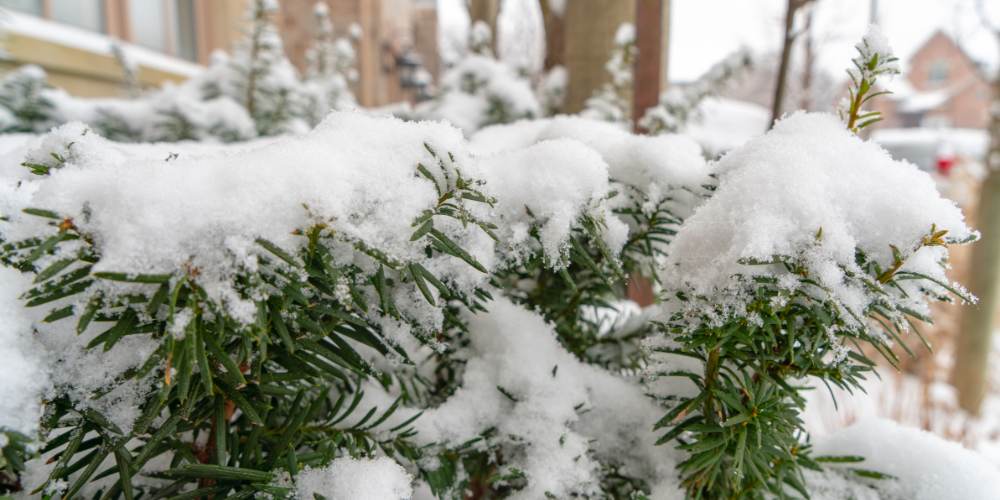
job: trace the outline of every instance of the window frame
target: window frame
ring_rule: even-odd
[[[161,2],[164,14],[162,18],[164,33],[164,50],[140,45],[145,48],[179,59],[195,63],[202,63],[205,52],[203,45],[208,42],[204,38],[202,15],[206,13],[204,0],[192,0],[192,15],[190,30],[194,38],[194,60],[187,59],[181,52],[179,36],[179,25],[182,21],[179,16],[178,0],[145,0]],[[53,0],[40,0],[41,8],[40,18],[84,30],[120,39],[127,42],[137,44],[133,35],[129,10],[129,0],[101,0],[102,10],[102,31],[93,31],[86,28],[58,21],[53,18]],[[24,12],[27,16],[36,14]]]

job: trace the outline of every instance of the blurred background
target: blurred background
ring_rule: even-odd
[[[928,351],[914,335],[910,346],[898,346],[902,369],[884,369],[880,380],[872,380],[867,394],[840,399],[837,411],[825,392],[817,391],[809,415],[809,428],[822,433],[872,413],[912,424],[982,451],[1000,467],[1000,334],[995,336],[1000,225],[1000,124],[1000,0],[324,0],[336,34],[349,38],[356,57],[351,89],[361,107],[391,109],[415,105],[434,96],[440,76],[467,53],[473,25],[478,21],[497,35],[486,41],[502,62],[539,87],[561,75],[561,96],[553,112],[576,113],[584,109],[588,99],[616,76],[609,69],[620,25],[632,22],[638,56],[631,62],[635,77],[626,89],[636,130],[646,110],[671,101],[671,93],[702,93],[686,130],[714,157],[767,130],[775,118],[798,109],[835,112],[847,89],[846,69],[868,24],[879,24],[900,58],[901,73],[889,83],[877,105],[885,119],[865,132],[897,158],[905,158],[931,174],[944,194],[957,202],[985,238],[970,249],[953,248],[952,279],[966,284],[983,300],[976,306],[938,308],[934,325],[918,326],[934,348]],[[50,84],[79,97],[128,96],[135,84],[149,90],[199,74],[217,51],[231,52],[250,22],[244,17],[250,0],[0,0],[1,74],[30,63],[45,69]],[[309,50],[316,38],[315,0],[279,0],[275,17],[288,59],[303,72]],[[717,64],[739,49],[750,55],[735,76]],[[112,47],[125,47],[135,71],[124,71]]]

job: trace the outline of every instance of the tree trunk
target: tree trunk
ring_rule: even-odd
[[[771,126],[781,116],[787,81],[787,76],[790,63],[791,51],[795,36],[794,29],[794,20],[797,10],[809,0],[787,0],[786,17],[785,15],[783,42],[778,72],[775,84],[774,96],[772,101]]]
[[[991,340],[995,315],[1000,298],[998,294],[998,274],[1000,270],[1000,71],[993,82],[993,101],[991,106],[990,145],[984,162],[988,171],[980,190],[976,222],[983,238],[973,246],[969,290],[979,297],[979,303],[969,307],[965,310],[956,346],[956,357],[952,375],[952,383],[956,386],[960,407],[974,415],[978,415],[987,390],[989,356],[992,350]],[[996,38],[1000,45],[1000,31]]]
[[[499,55],[497,50],[499,35],[497,31],[498,24],[497,23],[500,7],[501,0],[467,0],[470,20],[470,24],[480,21],[484,22],[490,29],[492,37],[491,43],[494,54]]]
[[[807,111],[812,109],[813,105],[813,91],[812,86],[814,78],[815,64],[815,54],[813,25],[813,21],[815,10],[811,8],[807,13],[804,27],[803,56],[802,80],[800,108]]]
[[[547,71],[557,66],[561,66],[565,64],[565,27],[564,20],[565,12],[557,12],[552,9],[550,3],[553,0],[539,0],[543,20],[545,35],[545,45],[544,70]]]
[[[603,84],[610,81],[610,76],[604,67],[611,55],[616,31],[622,23],[633,22],[635,18],[635,2],[622,0],[570,0],[566,2],[565,23],[565,64],[568,74],[568,83],[566,103],[564,110],[569,113],[576,113],[582,110],[586,101]]]
[[[634,88],[632,114],[634,131],[639,131],[638,123],[647,109],[658,104],[661,88],[663,39],[666,31],[664,25],[666,5],[664,0],[636,0],[636,45],[638,53],[634,66]]]

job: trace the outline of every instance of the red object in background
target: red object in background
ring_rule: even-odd
[[[947,176],[950,172],[955,163],[955,157],[951,155],[940,155],[937,159],[936,164],[936,168],[938,173],[942,175]]]

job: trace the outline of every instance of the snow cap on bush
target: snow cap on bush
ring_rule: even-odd
[[[861,140],[832,115],[797,113],[779,122],[772,131],[727,154],[715,166],[720,182],[715,194],[688,219],[675,237],[662,279],[680,289],[739,310],[741,298],[733,288],[741,286],[732,277],[779,274],[779,286],[794,288],[800,286],[796,278],[769,265],[746,265],[784,256],[802,260],[810,275],[838,301],[859,316],[872,299],[867,290],[845,283],[845,273],[862,274],[855,261],[858,250],[887,269],[894,264],[895,248],[906,258],[905,269],[947,282],[940,261],[948,255],[946,247],[921,244],[932,232],[945,231],[947,239],[966,240],[977,234],[967,227],[959,207],[939,194],[931,177],[910,163],[895,160],[876,144]]]
[[[700,192],[703,184],[709,183],[708,169],[698,144],[686,136],[669,134],[653,137],[632,134],[615,124],[586,118],[561,116],[552,119],[524,121],[489,127],[475,134],[472,139],[473,150],[482,153],[521,148],[541,141],[555,139],[574,139],[597,151],[607,164],[610,180],[628,185],[656,201],[674,191],[679,205],[696,201],[677,191]]]
[[[525,246],[530,241],[529,232],[535,221],[540,224],[540,238],[545,256],[551,264],[556,264],[562,256],[572,228],[581,213],[588,213],[609,223],[607,246],[617,253],[624,241],[628,229],[612,216],[605,203],[609,189],[607,165],[598,154],[578,141],[566,139],[558,139],[541,142],[525,148],[487,156],[482,159],[482,178],[487,181],[488,190],[497,197],[496,212],[504,222],[500,240],[513,251],[511,257],[516,260],[533,250]]]

